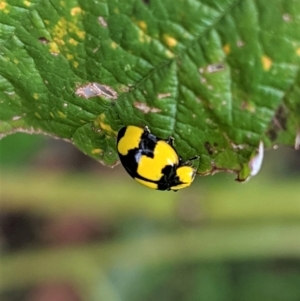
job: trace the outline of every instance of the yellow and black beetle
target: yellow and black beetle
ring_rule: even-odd
[[[150,133],[149,127],[142,128],[130,125],[122,128],[118,133],[117,142],[117,148],[121,163],[132,178],[133,178],[138,182],[150,188],[160,190],[171,190],[175,191],[190,186],[194,179],[197,171],[190,165],[190,161],[198,159],[198,155],[184,162],[180,156],[177,153],[173,145],[174,138],[170,137],[166,140],[157,137]]]

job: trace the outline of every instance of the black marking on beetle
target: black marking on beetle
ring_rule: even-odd
[[[122,127],[118,133],[117,141],[120,141],[121,138],[124,137],[126,131],[126,127],[123,127],[123,129]]]
[[[163,190],[171,190],[169,189],[173,186],[176,186],[180,184],[183,184],[183,182],[181,182],[176,174],[176,170],[177,166],[173,165],[166,165],[162,170],[162,171],[163,176],[161,178],[158,182],[158,189]],[[176,191],[178,190],[173,190]]]
[[[134,177],[138,176],[137,171],[139,159],[138,161],[134,160],[128,160],[128,158],[136,157],[136,156],[138,157],[142,155],[139,151],[139,149],[135,148],[136,149],[131,149],[126,156],[119,154],[120,160],[122,163],[127,172]]]
[[[140,149],[143,149],[143,154],[147,156],[147,157],[154,158],[154,151],[158,141],[157,137],[152,134],[145,129],[141,137],[141,140],[139,144]]]

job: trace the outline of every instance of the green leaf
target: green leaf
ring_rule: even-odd
[[[199,174],[209,174],[221,170],[238,172],[240,181],[246,179],[253,171],[251,163],[256,156],[259,141],[264,141],[267,146],[279,143],[294,145],[300,125],[300,77],[299,73],[300,53],[300,2],[296,0],[274,0],[267,3],[263,0],[197,0],[181,1],[139,0],[65,1],[57,0],[47,1],[35,0],[29,1],[7,0],[0,3],[0,133],[4,135],[18,131],[34,133],[44,133],[70,141],[88,155],[108,165],[117,163],[115,139],[118,130],[124,125],[149,126],[152,132],[163,139],[173,135],[178,153],[185,159],[200,154],[198,169]]]

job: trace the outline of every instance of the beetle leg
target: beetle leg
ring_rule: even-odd
[[[195,156],[183,162],[183,160],[181,157],[179,161],[180,163],[180,165],[187,166],[191,166],[191,161],[193,161],[199,159],[200,156],[196,155]]]
[[[199,159],[199,157],[200,156],[196,155],[195,156],[187,160],[188,161],[193,161]]]
[[[167,143],[173,147],[174,145],[174,139],[175,141],[174,137],[170,136],[166,141],[167,141]]]
[[[150,134],[150,131],[148,126],[145,126],[144,129],[144,131],[147,135]]]

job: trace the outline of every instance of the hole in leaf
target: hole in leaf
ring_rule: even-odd
[[[86,85],[77,88],[77,89],[75,93],[79,96],[88,99],[94,97],[104,97],[110,99],[117,99],[118,95],[116,91],[115,91],[110,87],[106,85],[102,85],[94,82],[95,83],[90,83]]]
[[[48,44],[50,41],[44,37],[41,37],[38,39],[40,43],[44,44]]]

